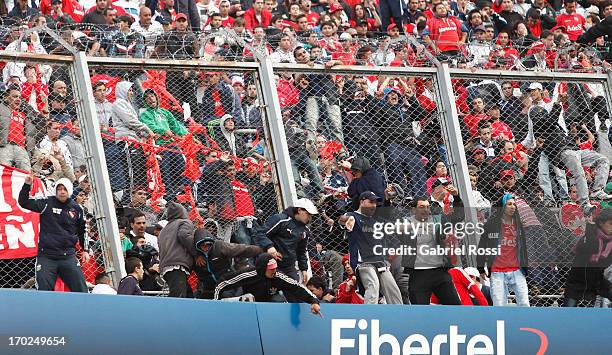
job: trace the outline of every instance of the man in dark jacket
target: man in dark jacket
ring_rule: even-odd
[[[359,277],[365,289],[364,304],[377,304],[381,292],[384,296],[387,304],[402,304],[401,292],[391,273],[389,264],[383,248],[389,248],[389,236],[376,236],[376,226],[381,224],[379,217],[375,216],[377,201],[381,199],[371,191],[366,191],[361,194],[359,198],[360,203],[359,208],[340,217],[339,222],[347,228],[346,236],[349,241],[349,257],[351,266]]]
[[[379,117],[384,118],[384,122],[377,124],[380,129],[379,136],[383,137],[384,155],[390,182],[399,184],[409,196],[426,196],[426,173],[425,169],[414,133],[412,122],[417,121],[424,117],[424,110],[414,94],[407,99],[395,89],[390,89],[386,94],[380,105]],[[409,174],[410,184],[407,180]]]
[[[575,179],[580,204],[585,215],[591,215],[595,207],[591,204],[589,199],[607,200],[612,199],[612,196],[603,191],[609,175],[610,165],[606,157],[592,150],[581,150],[573,140],[567,137],[556,122],[561,111],[561,105],[555,104],[549,114],[540,106],[533,107],[530,111],[530,116],[532,117],[537,148],[542,150],[552,164],[558,167],[566,167]],[[583,166],[594,167],[594,179],[590,196]]]
[[[73,184],[66,178],[59,179],[55,184],[56,194],[43,199],[34,199],[29,197],[32,183],[32,176],[28,176],[19,194],[18,202],[21,207],[40,214],[40,228],[37,259],[36,264],[36,285],[38,290],[53,291],[58,275],[65,282],[72,292],[84,292],[88,291],[80,264],[76,257],[76,250],[75,246],[78,241],[84,251],[81,255],[81,262],[86,264],[89,259],[88,243],[85,239],[85,220],[83,211],[79,205],[69,197],[73,194]]]
[[[210,299],[212,298],[219,279],[228,273],[233,272],[232,263],[232,258],[253,258],[262,253],[262,249],[257,246],[229,243],[223,241],[213,237],[206,229],[198,229],[195,233],[196,264],[194,268],[200,282],[198,293],[198,298],[203,298]]]
[[[125,263],[125,267],[128,274],[126,277],[122,278],[119,285],[117,290],[117,294],[130,295],[136,295],[140,296],[144,295],[138,283],[143,280],[144,274],[144,267],[142,262],[139,258],[135,257],[128,257]]]
[[[265,224],[254,237],[255,244],[259,245],[262,249],[271,254],[278,261],[280,272],[296,280],[300,280],[295,267],[296,260],[302,276],[303,283],[307,283],[308,258],[306,250],[311,233],[307,225],[311,222],[312,216],[318,214],[318,211],[314,204],[309,199],[298,199],[293,206],[288,208],[282,213],[273,215],[267,220]]]
[[[319,300],[303,285],[279,271],[277,271],[277,263],[275,259],[271,254],[263,253],[256,259],[255,266],[236,273],[226,275],[215,289],[214,298],[216,300],[220,299],[220,295],[225,291],[239,287],[243,288],[244,294],[249,293],[253,295],[256,301],[261,302],[269,302],[277,295],[277,291],[282,291],[285,296],[291,295],[294,299],[311,304],[311,312],[314,314],[320,314],[320,309]]]
[[[186,298],[188,289],[187,278],[191,271],[195,254],[194,241],[194,227],[192,222],[188,218],[188,214],[185,208],[181,205],[170,201],[167,206],[167,224],[160,233],[158,240],[160,263],[159,267],[161,275],[168,284],[169,288],[169,297],[173,297]]]
[[[603,286],[607,283],[604,277],[604,270],[612,264],[612,208],[606,208],[596,217],[594,224],[588,223],[585,234],[576,245],[574,249],[576,255],[571,269],[566,282],[564,298],[564,307],[576,307],[581,299],[592,301],[599,294],[606,298],[610,297],[608,290]]]
[[[516,297],[516,305],[529,307],[529,301],[526,277],[528,262],[526,238],[523,226],[517,210],[516,199],[512,194],[506,193],[495,205],[497,211],[484,225],[484,232],[480,239],[478,247],[479,252],[477,259],[477,265],[482,279],[491,278],[491,295],[494,306],[505,306],[508,302],[508,285],[512,288]],[[488,276],[485,270],[485,265],[488,269]],[[485,256],[485,251],[490,252]]]
[[[369,160],[358,156],[353,162],[350,168],[354,178],[349,185],[347,192],[352,202],[352,210],[358,210],[360,202],[359,198],[362,193],[367,191],[371,191],[377,196],[381,197],[385,196],[385,191],[386,187],[384,178],[380,173],[370,166]],[[381,200],[378,205],[380,207],[383,201]]]
[[[606,36],[610,37],[612,33],[612,15],[608,16],[603,20],[589,29],[589,30],[583,33],[577,40],[578,43],[584,44],[588,44],[594,42],[597,38],[602,36]]]

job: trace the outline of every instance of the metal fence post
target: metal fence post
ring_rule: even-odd
[[[272,155],[273,167],[275,169],[278,180],[283,207],[284,208],[290,207],[297,198],[292,167],[289,154],[280,106],[272,64],[268,57],[266,57],[259,61],[260,86],[265,108],[267,129],[269,130],[271,145],[269,148]]]
[[[449,160],[449,169],[454,180],[460,196],[464,203],[465,213],[465,223],[471,223],[475,226],[478,221],[475,206],[467,165],[467,163],[457,110],[455,100],[448,64],[444,63],[438,66],[436,76],[440,94],[440,99],[442,118],[440,122],[442,126],[442,130],[447,133],[445,136]],[[474,229],[466,231],[466,236],[465,245],[477,245],[479,238]],[[467,260],[470,266],[476,266],[476,256],[468,253]]]
[[[84,52],[79,52],[74,55],[73,74],[73,82],[78,98],[77,104],[80,111],[79,119],[86,155],[88,173],[93,193],[93,197],[96,208],[96,217],[98,224],[101,242],[105,253],[110,252],[110,258],[105,258],[105,268],[113,280],[113,284],[117,287],[121,278],[126,275],[123,255],[112,193],[102,141],[97,114],[93,101],[93,94],[87,60]]]

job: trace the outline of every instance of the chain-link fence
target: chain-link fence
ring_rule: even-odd
[[[342,258],[349,250],[338,216],[357,208],[360,193],[371,189],[382,199],[379,214],[390,221],[414,217],[411,202],[426,196],[441,215],[460,215],[461,220],[484,223],[496,214],[495,202],[508,191],[520,198],[519,213],[525,228],[530,272],[528,282],[531,305],[557,305],[573,258],[572,248],[596,202],[609,200],[607,184],[611,146],[608,139],[609,79],[601,74],[546,76],[536,74],[452,69],[450,79],[441,68],[406,69],[421,57],[423,67],[438,61],[414,39],[390,40],[385,46],[396,54],[391,68],[375,67],[367,60],[348,61],[353,54],[338,58],[317,57],[303,47],[291,50],[296,41],[281,33],[275,49],[243,41],[234,34],[222,31],[176,40],[174,32],[161,35],[142,56],[129,54],[87,58],[88,66],[78,57],[42,57],[25,53],[7,58],[6,83],[17,83],[34,130],[26,138],[28,158],[43,165],[38,174],[67,174],[75,183],[75,198],[86,210],[91,260],[84,267],[89,282],[101,271],[118,272],[114,251],[120,243],[123,256],[141,257],[148,273],[141,285],[146,292],[164,292],[164,281],[159,277],[157,237],[168,219],[166,204],[172,200],[183,204],[197,227],[204,227],[223,240],[250,244],[258,226],[294,198],[286,193],[294,188],[297,196],[312,199],[322,212],[312,223],[313,239],[308,247],[313,275],[324,277],[335,288],[342,280]],[[3,287],[19,287],[31,280],[33,259],[3,260]],[[396,279],[407,300],[406,258],[391,258]],[[464,239],[456,229],[447,235],[447,247],[478,245],[476,234]],[[95,44],[81,48],[72,28],[64,39],[68,46],[52,35],[59,52],[70,52],[70,45],[91,51]],[[104,198],[114,200],[120,236],[110,228]],[[478,267],[476,259],[459,253],[449,257],[455,265]],[[72,169],[62,169],[62,146],[68,148]],[[384,242],[396,248],[407,242],[395,234]],[[248,51],[254,59],[270,56],[264,63],[248,63]],[[58,134],[45,151],[43,136]],[[276,98],[270,98],[269,80],[275,80]],[[86,36],[95,39],[95,28],[82,28]],[[101,197],[107,174],[111,192]],[[99,127],[93,127],[90,117],[95,109]],[[94,160],[104,151],[106,167]],[[277,99],[283,122],[275,115]],[[452,88],[456,102],[447,99]],[[16,37],[36,39],[16,33]],[[21,51],[32,51],[28,44]]]
[[[60,179],[69,179],[73,184],[72,197],[83,209],[86,222],[85,242],[77,247],[80,256],[83,245],[89,250],[90,260],[81,259],[86,281],[93,285],[97,274],[113,267],[98,218],[105,215],[98,205],[93,202],[98,191],[95,185],[89,184],[96,179],[88,174],[91,155],[86,149],[79,128],[85,117],[80,109],[80,96],[76,89],[71,57],[46,55],[42,51],[37,54],[27,53],[15,53],[3,56],[3,91],[1,107],[3,137],[1,163],[27,173],[31,171],[38,180],[33,186],[32,192],[37,198],[55,195],[55,183]],[[0,262],[0,287],[34,288],[35,258],[12,258],[21,254],[37,255],[32,245],[22,242],[7,246],[7,238],[15,237],[12,233],[33,238],[33,230],[40,227],[22,225],[9,230],[7,226],[30,218],[22,216],[26,207],[18,205],[16,197],[26,176],[19,171],[3,175],[3,191],[6,203],[2,211],[3,221],[3,256]],[[31,39],[20,42],[18,37],[8,45],[18,51],[28,52],[31,44],[35,47],[39,44],[29,33],[24,35]],[[7,200],[12,188],[14,198]]]
[[[561,305],[566,280],[574,259],[574,245],[585,232],[586,222],[609,205],[611,187],[607,185],[610,165],[609,112],[610,103],[606,97],[608,84],[605,76],[593,76],[589,79],[577,76],[558,77],[514,76],[509,72],[498,76],[476,75],[467,71],[452,71],[453,85],[467,160],[472,192],[479,220],[484,222],[500,211],[501,199],[507,192],[516,197],[518,211],[525,234],[529,270],[528,279],[530,305],[541,306]]]
[[[164,285],[155,266],[158,262],[157,236],[169,218],[165,205],[170,201],[181,203],[187,208],[190,218],[196,226],[206,228],[214,235],[228,242],[249,244],[257,226],[279,210],[279,196],[273,156],[270,150],[269,134],[266,126],[267,114],[261,92],[262,82],[255,65],[220,66],[216,67],[204,66],[202,62],[183,64],[166,61],[136,66],[117,63],[89,64],[95,107],[100,122],[102,138],[111,187],[118,210],[119,227],[125,234],[123,248],[127,257],[136,256],[143,260],[147,275],[153,282],[141,282],[144,291],[161,291]],[[152,248],[139,248],[142,244],[149,244]]]

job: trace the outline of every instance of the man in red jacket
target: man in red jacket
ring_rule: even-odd
[[[246,29],[252,31],[254,27],[258,26],[262,26],[265,28],[269,27],[271,22],[272,14],[268,11],[264,9],[264,0],[255,0],[253,3],[253,7],[249,9],[245,12],[244,17],[246,24]]]

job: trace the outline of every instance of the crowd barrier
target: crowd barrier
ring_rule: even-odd
[[[2,290],[0,294],[0,310],[4,320],[0,325],[0,352],[4,354],[30,353],[45,354],[100,354],[119,353],[142,354],[329,354],[557,354],[608,354],[611,342],[608,332],[611,311],[577,308],[459,307],[407,306],[321,305],[322,317],[311,314],[308,304],[237,303],[146,297],[92,295]],[[33,345],[43,337],[64,338],[65,344],[52,346]]]

